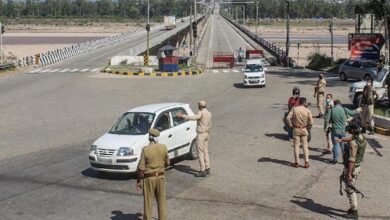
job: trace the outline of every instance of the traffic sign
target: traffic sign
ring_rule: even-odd
[[[350,59],[359,59],[378,60],[380,56],[380,51],[382,48],[385,42],[385,40],[382,34],[378,33],[370,34],[354,34],[350,33],[348,36],[348,47],[351,51]]]

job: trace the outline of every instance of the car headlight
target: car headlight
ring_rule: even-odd
[[[117,156],[128,156],[133,155],[133,149],[129,147],[121,147],[118,151]]]
[[[97,146],[95,145],[91,145],[90,150],[90,152],[92,152],[96,153]]]
[[[244,75],[244,79],[247,79],[248,78],[247,75]]]
[[[261,73],[260,78],[265,78],[265,76],[266,75],[262,74]]]

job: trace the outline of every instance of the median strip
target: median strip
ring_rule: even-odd
[[[123,71],[119,70],[102,70],[102,72],[104,72],[114,74],[127,76],[142,77],[173,77],[188,76],[199,75],[203,73],[203,70],[186,70],[175,72],[153,72],[149,73],[139,72]]]

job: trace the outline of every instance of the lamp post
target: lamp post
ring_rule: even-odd
[[[389,13],[388,9],[390,6],[390,2],[389,0],[385,0],[384,5],[384,12],[385,30],[385,47],[387,51],[386,50],[385,59],[385,63],[386,61],[388,65],[389,64],[390,54],[390,42],[389,25],[390,25],[389,21],[390,17],[388,13]]]
[[[255,28],[256,32],[255,30],[256,34],[256,38],[258,35],[258,4],[256,4],[256,30]]]
[[[289,27],[290,23],[289,16],[290,4],[289,0],[285,0],[285,1],[287,5],[287,22],[286,27],[287,31],[286,36],[286,56],[288,59],[289,53],[290,37],[289,35],[290,29]]]

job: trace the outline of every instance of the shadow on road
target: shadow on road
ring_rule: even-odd
[[[171,169],[174,169],[180,172],[186,173],[189,174],[194,175],[199,172],[197,171],[199,170],[195,170],[189,166],[185,165],[173,165]]]
[[[112,211],[111,214],[115,215],[110,218],[113,220],[140,220],[142,219],[142,215],[141,213],[129,214],[125,214],[121,211],[115,210],[116,211]]]
[[[232,85],[236,88],[241,89],[245,89],[248,87],[245,87],[243,83],[235,83]]]
[[[119,173],[106,173],[98,172],[92,169],[93,168],[89,168],[81,172],[82,175],[88,177],[98,179],[113,180],[122,181],[126,181],[137,178],[135,174],[129,174],[123,173],[125,174]]]
[[[383,147],[376,139],[368,138],[366,139],[369,144],[373,149],[377,155],[383,157],[383,156],[378,149],[379,148],[383,148]]]
[[[294,198],[297,200],[290,200],[291,202],[296,204],[303,208],[304,208],[310,211],[325,215],[331,218],[340,217],[342,217],[347,213],[343,210],[337,209],[319,204],[320,203],[315,203],[312,199],[301,197],[294,196]]]
[[[276,159],[265,157],[261,157],[263,158],[260,158],[256,161],[259,162],[268,162],[275,163],[283,165],[292,167],[293,163],[292,163],[288,161]]]
[[[269,134],[265,134],[265,136],[278,139],[286,141],[289,141],[289,138],[287,134],[283,133],[271,133]]]

